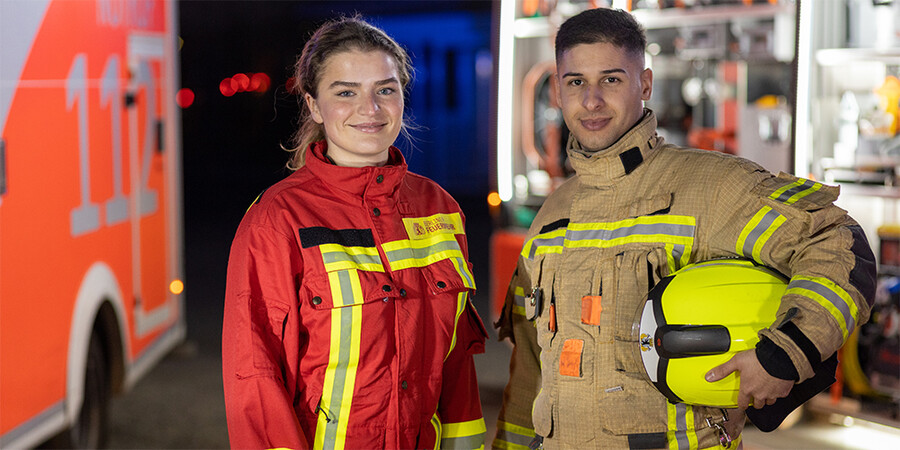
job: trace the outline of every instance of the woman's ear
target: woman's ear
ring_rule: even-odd
[[[310,93],[304,93],[304,99],[310,111],[312,119],[317,123],[321,124],[323,123],[323,119],[316,100]]]

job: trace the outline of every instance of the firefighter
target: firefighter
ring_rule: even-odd
[[[401,152],[392,145],[403,127],[404,93],[410,80],[411,65],[406,52],[386,34],[358,17],[330,21],[318,29],[306,44],[296,64],[295,75],[304,113],[289,166],[296,171],[264,192],[247,211],[233,240],[228,267],[223,330],[223,371],[226,412],[231,446],[238,448],[394,448],[483,448],[485,430],[472,355],[484,351],[485,328],[469,300],[475,286],[467,252],[463,213],[455,201],[434,182],[409,172]]]
[[[500,338],[509,338],[515,344],[494,447],[595,448],[710,448],[739,446],[746,407],[759,408],[787,395],[793,385],[813,377],[815,370],[841,347],[855,327],[867,320],[874,291],[874,256],[859,225],[833,203],[839,192],[838,188],[784,174],[774,176],[755,163],[726,154],[676,147],[658,137],[656,115],[642,106],[651,96],[653,73],[644,66],[645,34],[629,12],[602,8],[584,11],[562,23],[555,40],[559,105],[571,134],[566,151],[577,174],[548,196],[528,232],[498,325]],[[635,314],[656,282],[687,264],[719,258],[745,258],[772,268],[790,278],[773,323],[759,332],[760,343],[705,373],[706,381],[716,381],[734,372],[740,372],[739,408],[728,410],[670,402],[642,377],[642,362],[632,357],[634,346],[641,345],[631,337]]]

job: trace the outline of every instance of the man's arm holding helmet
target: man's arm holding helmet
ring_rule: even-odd
[[[775,321],[769,328],[760,331],[760,340],[755,350],[740,353],[726,363],[710,371],[708,380],[715,381],[735,371],[741,371],[741,406],[752,403],[757,409],[787,395],[794,383],[813,378],[817,369],[842,346],[854,329],[867,320],[874,294],[875,278],[875,258],[860,226],[841,209],[833,204],[839,193],[838,188],[782,174],[777,177],[756,170],[750,178],[755,180],[749,195],[724,194],[714,206],[731,212],[718,219],[718,229],[724,231],[711,240],[716,246],[775,269],[790,278]]]

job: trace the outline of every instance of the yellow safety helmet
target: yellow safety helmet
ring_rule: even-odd
[[[685,403],[727,408],[737,407],[740,382],[738,373],[733,373],[721,380],[711,383],[705,380],[705,375],[710,369],[728,361],[735,353],[754,348],[759,339],[758,331],[771,325],[775,319],[781,298],[787,286],[787,280],[775,271],[747,260],[725,259],[688,265],[660,281],[651,291],[646,302],[638,312],[635,330],[639,333],[640,357],[650,382],[673,403]]]

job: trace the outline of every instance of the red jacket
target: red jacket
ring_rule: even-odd
[[[409,172],[400,151],[391,147],[388,164],[382,167],[346,168],[327,163],[323,156],[326,143],[311,144],[305,166],[267,190],[246,213],[233,242],[228,267],[223,333],[223,371],[226,411],[231,445],[236,448],[396,448],[481,448],[485,431],[472,355],[483,351],[486,332],[468,297],[475,287],[467,252],[462,213],[453,199],[434,182]]]

